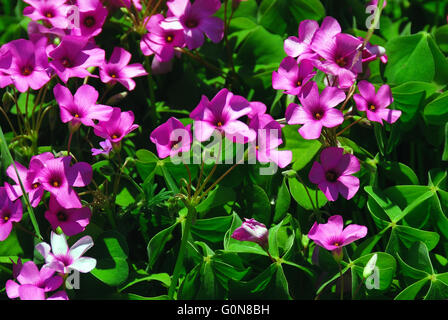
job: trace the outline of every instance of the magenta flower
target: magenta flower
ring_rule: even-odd
[[[363,64],[365,64],[375,60],[379,58],[382,63],[387,63],[388,59],[387,55],[386,54],[386,50],[384,47],[377,45],[372,45],[368,42],[362,53],[362,60]],[[364,41],[365,40],[361,37],[357,37],[362,41]]]
[[[308,234],[308,238],[314,241],[318,245],[330,251],[336,252],[339,255],[342,251],[342,247],[366,236],[367,234],[367,227],[355,224],[351,224],[344,228],[343,218],[339,215],[334,215],[328,219],[327,224],[322,224],[314,223]]]
[[[257,114],[250,120],[249,128],[253,129],[257,134],[257,139],[252,142],[255,148],[256,157],[259,162],[264,163],[274,162],[282,169],[292,162],[292,152],[288,150],[280,151],[277,149],[283,142],[281,138],[281,125],[268,114],[262,114],[264,115]]]
[[[100,76],[101,80],[105,83],[111,83],[113,84],[117,82],[121,83],[124,86],[130,91],[134,89],[136,85],[132,78],[137,77],[144,76],[148,74],[145,70],[142,65],[137,63],[129,65],[130,60],[132,55],[127,51],[122,48],[115,47],[111,56],[109,62],[103,64],[100,68]]]
[[[66,4],[67,0],[24,0],[24,2],[28,3],[30,6],[24,8],[23,15],[28,17],[35,21],[42,20],[47,23],[51,24],[53,27],[62,28],[66,28],[68,24],[67,17],[67,13],[68,7]]]
[[[262,115],[266,113],[267,108],[265,104],[261,102],[255,101],[251,101],[253,102],[249,102],[249,103],[251,110],[247,115],[249,119],[251,119],[255,116],[258,115]]]
[[[139,0],[109,0],[105,3],[108,5],[109,5],[114,8],[125,7],[127,7],[129,10],[133,5],[139,12],[142,8],[141,1]]]
[[[335,127],[343,123],[344,119],[343,113],[339,110],[335,108],[338,104],[345,100],[346,97],[343,91],[334,87],[326,87],[320,95],[316,82],[310,82],[302,89],[302,93],[299,97],[302,107],[292,102],[288,107],[286,111],[286,117],[288,124],[304,124],[299,130],[299,133],[306,139],[315,139],[320,138],[322,127],[326,127],[330,128]]]
[[[285,40],[284,45],[284,49],[287,55],[293,58],[297,58],[299,62],[304,59],[316,60],[318,56],[311,47],[312,40],[316,32],[319,28],[319,24],[313,20],[305,20],[300,23],[298,31],[298,37],[292,36]]]
[[[255,138],[255,132],[249,128],[246,124],[238,120],[242,116],[249,114],[252,110],[249,103],[244,97],[233,94],[226,89],[221,89],[211,101],[204,95],[197,107],[191,112],[190,117],[195,120],[194,127],[195,136],[200,142],[209,140],[215,129],[224,134],[232,141],[236,138],[251,141]]]
[[[51,246],[44,242],[37,244],[35,249],[44,257],[46,264],[43,266],[66,275],[73,269],[82,273],[88,273],[96,267],[96,259],[89,257],[83,257],[83,254],[94,245],[92,238],[89,236],[84,236],[76,242],[69,248],[64,234],[59,235],[51,231]]]
[[[372,84],[366,81],[360,81],[358,84],[360,94],[355,94],[353,97],[356,103],[358,110],[365,111],[369,120],[383,124],[383,120],[390,123],[396,122],[400,117],[402,112],[399,110],[392,110],[387,108],[393,101],[392,94],[389,85],[382,85],[376,94],[375,88]]]
[[[91,148],[92,156],[96,156],[100,154],[104,154],[107,155],[112,151],[113,147],[110,141],[106,139],[106,140],[99,143],[101,148],[101,149]]]
[[[362,59],[357,59],[358,48],[362,45],[362,41],[350,35],[341,33],[341,28],[338,22],[333,17],[326,17],[322,23],[321,27],[316,33],[311,44],[311,48],[321,57],[326,60],[316,65],[322,71],[338,77],[338,83],[341,88],[348,88],[355,82],[357,73],[362,72]]]
[[[309,174],[309,178],[312,183],[317,184],[319,188],[325,195],[329,201],[337,201],[339,193],[347,200],[351,199],[356,193],[358,191],[360,182],[358,178],[352,175],[360,170],[360,164],[358,160],[354,155],[348,154],[343,154],[344,148],[330,147],[322,150],[320,157],[321,163],[314,162]]]
[[[267,250],[269,245],[268,240],[269,232],[265,225],[259,222],[254,219],[249,219],[245,218],[245,220],[240,227],[235,230],[231,236],[233,238],[240,241],[248,241],[256,243],[260,245],[263,249]]]
[[[63,291],[56,292],[53,296],[47,298],[47,293],[58,289],[63,284],[63,278],[58,275],[54,275],[55,270],[43,266],[40,271],[33,261],[29,261],[24,263],[19,272],[16,279],[18,283],[13,280],[8,280],[6,283],[6,293],[10,299],[20,298],[22,300],[52,300],[57,299],[68,300],[67,294]]]
[[[191,125],[184,126],[179,120],[174,117],[170,117],[168,121],[156,128],[150,135],[150,139],[156,146],[159,157],[163,159],[169,156],[173,156],[181,152],[188,152],[190,149],[192,141],[191,131]]]
[[[37,90],[43,87],[50,79],[47,70],[49,66],[47,56],[45,51],[44,40],[34,44],[31,40],[19,39],[18,40],[14,40],[4,45],[4,48],[11,53],[12,59],[10,69],[6,72],[11,75],[11,79],[18,91],[25,92],[30,88],[34,90]]]
[[[66,236],[71,236],[75,235],[84,231],[86,226],[90,223],[91,211],[88,207],[67,209],[61,206],[53,195],[52,197],[51,195],[49,203],[49,210],[45,212],[45,217],[50,223],[54,231],[59,227],[60,227]]]
[[[12,229],[12,222],[19,222],[22,218],[22,204],[19,200],[14,202],[10,200],[4,187],[0,187],[0,241],[7,239]]]
[[[222,40],[224,33],[224,23],[220,18],[211,16],[221,7],[221,1],[217,0],[196,0],[192,5],[189,0],[172,0],[167,2],[169,10],[167,14],[168,18],[160,24],[164,27],[175,29],[183,29],[185,33],[185,40],[188,48],[191,50],[195,49],[203,45],[204,41],[204,33],[214,42],[216,43]]]
[[[15,164],[16,168],[25,190],[27,192],[30,203],[32,207],[38,207],[44,192],[44,190],[38,178],[37,174],[44,166],[44,162],[48,160],[54,159],[54,155],[48,152],[39,155],[33,156],[30,161],[29,169],[28,169],[16,161]],[[12,185],[5,183],[5,188],[8,195],[11,200],[14,201],[23,195],[19,180],[13,165],[11,164],[6,171],[7,175],[17,184]]]
[[[183,30],[168,28],[163,28],[160,23],[166,18],[161,14],[157,14],[152,16],[147,24],[148,33],[143,37],[140,43],[140,47],[144,55],[149,56],[153,54],[162,62],[171,60],[174,56],[175,52],[174,47],[183,47],[185,42]]]
[[[73,35],[79,35],[89,37],[94,37],[101,33],[103,25],[108,15],[108,10],[104,7],[100,1],[96,0],[87,0],[82,1],[78,1],[79,15],[79,28],[75,28]]]
[[[60,117],[62,122],[65,123],[70,122],[73,127],[78,127],[81,123],[87,126],[95,126],[95,120],[101,121],[105,121],[109,120],[113,112],[113,108],[109,106],[97,104],[96,103],[99,94],[95,88],[87,84],[80,86],[74,96],[71,93],[69,89],[59,84],[54,87],[54,96],[60,107]]]
[[[92,167],[87,162],[79,162],[70,167],[70,164],[72,157],[68,155],[67,157],[57,158],[46,161],[41,171],[36,174],[43,188],[47,191],[51,193],[64,208],[82,208],[82,206],[78,196],[72,187],[85,187],[90,183],[92,176]]]
[[[34,21],[30,21],[27,28],[28,34],[29,39],[34,43],[38,43],[41,39],[45,38],[46,40],[45,47],[46,45],[46,52],[47,54],[51,51],[56,48],[55,44],[57,39],[62,39],[66,34],[64,30],[59,28],[48,28],[43,25],[39,23]]]
[[[311,60],[302,60],[299,67],[296,60],[290,57],[285,57],[281,63],[278,71],[274,71],[272,77],[272,85],[274,89],[281,90],[285,90],[284,94],[285,93],[291,95],[299,95],[303,86],[315,76],[317,72],[313,72],[314,66]]]
[[[113,144],[117,144],[127,135],[131,132],[139,127],[138,125],[134,124],[134,115],[132,111],[121,112],[121,108],[115,107],[114,106],[112,114],[109,120],[105,121],[100,121],[94,128],[94,133],[98,136],[108,140]]]
[[[53,60],[49,63],[59,77],[64,83],[67,83],[68,79],[73,77],[84,78],[88,76],[92,77],[93,75],[85,69],[89,68],[87,67],[100,66],[104,63],[105,58],[105,54],[104,50],[95,47],[88,43],[89,38],[80,36],[70,36],[72,35],[64,37],[58,47],[51,51],[49,55]]]

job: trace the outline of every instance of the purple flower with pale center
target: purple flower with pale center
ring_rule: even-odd
[[[113,84],[117,82],[121,83],[124,86],[130,91],[134,89],[136,85],[134,80],[131,79],[135,77],[145,76],[148,74],[145,70],[141,64],[137,63],[133,64],[129,64],[132,55],[127,51],[123,48],[115,47],[109,61],[100,66],[100,77],[102,82],[107,83],[111,83]]]
[[[172,0],[167,2],[167,5],[169,9],[167,16],[168,16],[161,24],[162,26],[167,28],[184,30],[187,47],[191,50],[195,49],[203,45],[204,41],[204,34],[215,43],[221,41],[224,35],[224,23],[220,18],[211,16],[218,11],[221,6],[221,1],[217,0],[196,0],[193,4],[188,0]]]
[[[16,279],[18,282],[9,279],[6,283],[6,293],[10,299],[20,298],[22,300],[69,300],[65,292],[66,291],[58,291],[52,296],[47,298],[47,293],[58,289],[63,284],[63,279],[60,275],[55,275],[55,270],[43,266],[40,271],[33,261],[28,261],[22,265]]]
[[[346,96],[342,90],[334,87],[326,87],[320,95],[316,82],[309,82],[302,90],[299,99],[302,106],[292,103],[288,106],[286,113],[286,119],[288,124],[303,124],[299,131],[303,138],[308,139],[318,139],[321,134],[322,127],[333,128],[343,123],[344,119],[343,113],[339,110],[335,108],[340,103],[345,100]]]
[[[329,218],[327,224],[322,224],[314,223],[308,234],[308,238],[314,241],[318,245],[330,251],[336,252],[339,255],[342,251],[342,247],[366,236],[367,234],[367,227],[355,224],[351,224],[344,228],[343,218],[339,215],[334,215]]]
[[[387,63],[388,59],[387,55],[386,54],[386,50],[384,47],[377,45],[373,45],[369,43],[367,43],[362,53],[362,60],[363,64],[365,64],[375,60],[379,58],[382,63]],[[362,41],[364,41],[365,40],[361,37],[357,37]]]
[[[257,133],[257,138],[251,143],[255,148],[255,154],[258,161],[264,163],[274,162],[282,169],[292,162],[292,152],[288,150],[279,151],[278,148],[283,142],[281,136],[281,125],[268,114],[262,114],[264,115],[256,114],[251,120],[248,127],[252,129]]]
[[[49,206],[49,210],[45,212],[45,217],[50,223],[54,231],[59,227],[60,227],[66,236],[71,236],[75,235],[84,231],[86,226],[90,223],[91,211],[88,207],[67,209],[61,206],[58,202],[54,196],[50,196]]]
[[[315,161],[309,173],[309,179],[312,183],[317,184],[319,188],[325,195],[329,201],[337,201],[339,193],[346,199],[349,200],[356,194],[359,188],[360,182],[358,178],[352,175],[360,170],[360,164],[358,159],[352,154],[343,154],[344,150],[343,148],[333,147],[328,147],[322,151],[320,157],[321,163]]]
[[[298,31],[298,37],[292,36],[285,40],[284,45],[284,49],[287,55],[293,58],[297,58],[299,63],[303,59],[317,60],[318,56],[311,47],[312,41],[315,34],[319,28],[319,24],[313,20],[305,20],[300,23]]]
[[[366,81],[360,81],[358,84],[360,94],[355,94],[353,97],[356,103],[358,110],[365,111],[369,120],[383,124],[383,120],[390,123],[394,123],[398,120],[402,113],[400,110],[392,110],[387,108],[393,101],[392,94],[389,85],[382,85],[376,94],[375,88],[372,84]]]
[[[34,90],[38,90],[48,83],[50,79],[47,70],[49,66],[45,48],[45,39],[33,44],[32,40],[18,39],[5,44],[3,48],[9,51],[12,58],[10,67],[7,72],[10,76],[13,83],[19,92],[25,92],[30,88]]]
[[[73,77],[84,78],[88,76],[93,77],[98,77],[85,70],[89,67],[100,66],[105,62],[105,51],[88,43],[89,38],[81,36],[74,36],[70,35],[64,37],[58,47],[51,51],[49,55],[53,60],[49,63],[59,77],[64,83],[67,83],[68,79]]]
[[[48,24],[50,24],[54,27],[61,28],[66,28],[68,24],[67,17],[67,11],[69,7],[66,4],[66,0],[23,0],[31,6],[24,7],[23,15],[28,17],[35,21],[42,20]]]
[[[113,147],[110,141],[106,139],[106,140],[99,143],[101,148],[101,149],[91,148],[92,156],[96,156],[100,154],[104,154],[107,155],[112,151]]]
[[[92,167],[87,162],[78,162],[72,166],[70,164],[72,157],[70,156],[48,160],[43,164],[44,166],[37,174],[38,179],[44,189],[52,194],[61,205],[65,208],[83,208],[77,194],[73,189],[73,187],[84,187],[88,185],[92,178]]]
[[[39,155],[33,156],[30,161],[29,169],[28,169],[16,161],[15,164],[18,174],[17,176],[15,168],[12,164],[7,168],[6,173],[16,184],[12,185],[5,183],[5,188],[8,195],[11,200],[14,201],[23,195],[19,180],[18,176],[22,182],[24,188],[28,195],[29,200],[32,207],[38,207],[44,192],[44,190],[37,176],[38,172],[44,167],[44,163],[48,160],[54,159],[54,155],[48,152]]]
[[[93,127],[95,126],[95,120],[102,121],[106,121],[110,119],[113,111],[112,107],[104,105],[96,104],[99,95],[97,90],[93,87],[87,84],[80,86],[74,96],[71,93],[69,89],[58,83],[54,88],[54,96],[60,107],[60,117],[62,122],[65,123],[70,122],[73,127],[76,127],[82,124]]]
[[[4,187],[0,187],[0,241],[7,239],[12,229],[13,222],[18,222],[22,219],[22,215],[23,211],[22,204],[19,200],[14,202],[10,200]]]
[[[76,242],[69,248],[67,242],[65,234],[58,235],[52,231],[51,234],[51,246],[44,242],[37,244],[35,249],[44,257],[46,264],[43,266],[64,274],[68,274],[72,269],[84,273],[88,273],[96,267],[96,259],[89,257],[83,257],[84,253],[94,245],[92,238],[89,236],[84,236]]]
[[[235,230],[231,236],[233,238],[240,241],[248,241],[256,243],[260,245],[263,249],[267,250],[269,245],[268,240],[269,232],[265,225],[259,222],[254,219],[249,219],[245,218],[245,220],[240,227]]]
[[[349,88],[354,82],[358,73],[362,72],[362,59],[358,54],[358,50],[362,44],[362,41],[351,35],[341,33],[341,28],[338,22],[333,17],[326,17],[322,23],[321,27],[316,33],[311,44],[311,48],[321,57],[326,60],[316,65],[322,71],[338,77],[338,83],[341,88]]]
[[[156,128],[150,135],[150,139],[156,146],[159,157],[163,159],[167,157],[176,155],[180,152],[188,152],[190,149],[192,140],[191,131],[191,125],[184,126],[179,120],[174,117],[170,117],[168,121]]]
[[[122,112],[120,108],[114,106],[112,114],[109,120],[105,121],[101,121],[94,127],[94,131],[95,135],[108,140],[113,144],[117,144],[127,135],[131,132],[139,127],[138,125],[134,124],[134,115],[132,111],[128,111]]]
[[[255,132],[249,128],[246,124],[238,120],[241,117],[250,113],[252,109],[249,103],[244,97],[233,94],[226,89],[221,89],[211,101],[204,95],[197,107],[191,112],[190,117],[195,120],[194,125],[194,129],[195,137],[201,142],[209,139],[215,130],[225,135],[233,142],[235,138],[239,141],[243,140],[252,141],[255,137]]]
[[[141,39],[140,47],[144,55],[149,56],[153,54],[162,62],[171,60],[174,56],[175,52],[174,47],[183,47],[185,43],[185,39],[183,30],[162,27],[161,22],[166,18],[161,14],[157,14],[152,16],[147,24],[148,33]]]
[[[278,70],[273,72],[272,79],[272,85],[274,89],[281,90],[285,90],[284,94],[285,93],[291,95],[299,95],[301,91],[303,86],[311,80],[317,73],[313,71],[314,67],[312,60],[302,60],[299,67],[296,60],[290,57],[286,57],[282,61]]]
[[[78,1],[79,15],[79,28],[73,29],[73,35],[77,35],[89,37],[89,38],[94,37],[101,33],[103,25],[108,15],[108,11],[102,4],[99,0],[85,0],[81,1]]]

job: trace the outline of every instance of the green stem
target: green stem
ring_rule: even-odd
[[[341,263],[338,263],[339,267],[340,276],[341,288],[340,296],[340,300],[343,300],[344,290],[344,281],[343,276]]]
[[[171,279],[171,284],[168,293],[169,299],[173,299],[175,288],[176,290],[178,279],[179,279],[181,270],[184,263],[184,256],[187,248],[188,240],[190,234],[190,230],[192,225],[192,222],[196,214],[196,208],[189,206],[187,216],[184,225],[182,234],[182,238],[177,259],[176,262],[172,278]]]

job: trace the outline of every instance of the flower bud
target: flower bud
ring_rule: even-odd
[[[245,219],[241,227],[236,229],[231,236],[233,238],[240,241],[248,241],[258,243],[263,249],[267,250],[269,245],[268,244],[268,230],[265,225],[259,222],[254,219]]]

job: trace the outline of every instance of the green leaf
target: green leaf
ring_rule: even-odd
[[[406,288],[397,295],[394,299],[395,300],[414,300],[419,293],[428,281],[428,279],[423,279],[414,283]]]
[[[448,121],[448,108],[446,107],[448,103],[448,91],[426,105],[423,112],[424,117],[425,121],[429,124],[438,125],[445,125]]]
[[[363,189],[368,193],[370,198],[380,207],[389,218],[393,222],[397,222],[402,219],[404,215],[401,209],[388,198],[382,191],[375,187],[367,186]]]
[[[365,267],[374,254],[377,254],[377,258],[376,265],[377,270],[372,274],[378,276],[379,282],[379,288],[376,290],[387,290],[390,286],[394,278],[397,265],[396,261],[393,256],[383,252],[378,252],[376,253],[371,253],[367,255],[361,257],[357,259],[352,262],[353,265],[352,270],[361,280],[363,277],[363,272]]]
[[[417,229],[407,226],[398,225],[393,228],[393,230],[402,242],[409,249],[415,241],[421,241],[425,243],[429,251],[433,250],[436,246],[439,241],[440,237],[438,233],[434,232],[421,230]]]
[[[127,259],[129,250],[125,239],[121,234],[116,231],[106,231],[99,236],[95,241],[95,245],[92,250],[92,256],[97,259],[97,264],[95,269],[90,273],[101,281],[110,286],[118,286],[124,282],[128,278],[129,270]]]
[[[302,137],[298,132],[298,125],[289,125],[282,128],[282,132],[284,136],[284,146],[278,150],[291,150],[293,154],[292,160],[293,164],[293,169],[297,171],[302,169],[313,160],[316,155],[321,147],[321,143],[317,140],[307,140]]]
[[[444,131],[445,139],[444,149],[442,157],[443,162],[444,161],[448,161],[448,121],[445,125]]]
[[[428,248],[423,242],[417,241],[419,242],[415,242],[409,250],[407,255],[405,259],[407,264],[415,269],[423,271],[428,274],[433,275],[434,271],[429,254]]]
[[[148,270],[152,269],[159,256],[163,252],[165,244],[169,241],[172,235],[173,230],[179,224],[178,220],[176,223],[154,235],[152,239],[149,242],[147,247],[148,259]]]
[[[206,212],[212,209],[223,205],[229,202],[236,200],[236,195],[233,189],[228,187],[218,185],[217,188],[209,192],[208,196],[196,207],[197,212],[201,213]]]
[[[316,205],[316,192],[317,194],[317,207],[320,208],[324,206],[328,201],[325,195],[318,189],[313,189],[308,186],[309,197],[304,185],[294,178],[289,178],[289,186],[291,194],[294,199],[299,205],[305,209],[309,210],[313,210],[313,204]],[[310,199],[311,196],[311,201]]]
[[[140,278],[134,280],[127,284],[119,290],[119,292],[123,291],[128,288],[136,284],[143,282],[157,281],[162,283],[165,287],[169,287],[171,283],[171,278],[169,277],[171,276],[166,273],[157,273],[159,274],[154,274]]]
[[[247,212],[252,213],[252,217],[258,221],[266,225],[270,224],[271,214],[271,205],[268,197],[265,191],[259,186],[254,184],[243,189],[244,200],[247,210]]]
[[[288,178],[284,177],[281,185],[278,192],[277,199],[275,205],[275,211],[274,215],[273,222],[277,223],[278,221],[282,220],[288,211],[290,206],[291,200],[291,196],[288,188],[286,182],[287,179]]]
[[[403,185],[414,184],[416,185],[420,183],[417,176],[411,168],[404,164],[399,162],[392,162],[386,161],[388,162],[381,162],[381,167],[385,172],[386,176],[397,184]]]
[[[436,29],[434,36],[435,36],[435,39],[441,50],[445,52],[448,52],[448,25],[444,25]]]
[[[208,219],[198,219],[191,229],[191,232],[195,239],[196,240],[215,243],[221,242],[227,230],[230,228],[233,218],[232,216],[224,216],[220,217],[216,217]]]

